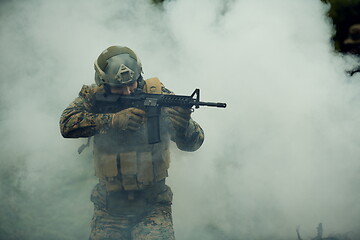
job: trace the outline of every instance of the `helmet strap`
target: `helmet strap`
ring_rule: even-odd
[[[137,88],[143,89],[145,85],[145,82],[141,74],[140,75],[137,80],[138,85]]]
[[[110,85],[106,84],[103,84],[104,94],[105,97],[111,94]]]

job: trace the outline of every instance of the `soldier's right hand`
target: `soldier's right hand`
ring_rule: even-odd
[[[125,130],[130,130],[134,131],[139,129],[142,125],[144,123],[145,111],[135,108],[129,108],[118,112],[113,115],[111,124],[113,128],[115,128]]]

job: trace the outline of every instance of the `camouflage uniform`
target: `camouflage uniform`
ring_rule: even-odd
[[[95,175],[99,177],[99,183],[95,186],[91,195],[91,200],[94,204],[94,214],[91,225],[90,240],[111,239],[174,239],[171,209],[172,195],[171,189],[165,183],[165,179],[168,175],[167,171],[169,166],[169,140],[174,141],[179,149],[186,151],[195,151],[200,147],[204,139],[203,129],[190,118],[189,127],[185,132],[177,132],[169,123],[166,113],[162,112],[161,117],[161,143],[148,145],[145,124],[140,130],[135,132],[112,129],[110,124],[114,113],[101,110],[97,107],[95,99],[96,93],[104,91],[103,87],[94,85],[88,86],[84,85],[76,99],[64,111],[60,120],[60,126],[62,135],[67,138],[89,137],[94,136]],[[152,86],[148,81],[144,81],[138,85],[144,92],[167,94],[173,94],[162,85]]]

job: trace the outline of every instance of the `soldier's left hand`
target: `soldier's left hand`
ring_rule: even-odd
[[[173,125],[176,131],[184,131],[188,128],[190,119],[191,117],[192,109],[187,109],[179,107],[174,107],[170,108],[167,108],[166,111],[168,114],[169,118]]]

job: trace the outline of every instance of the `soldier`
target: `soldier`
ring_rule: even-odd
[[[160,125],[161,129],[161,143],[148,144],[145,124],[147,117],[145,111],[133,107],[124,109],[120,108],[109,110],[111,108],[101,107],[97,104],[97,94],[110,95],[131,95],[136,89],[147,93],[162,94],[173,94],[156,78],[142,79],[142,65],[137,55],[130,48],[119,46],[111,46],[101,53],[95,62],[95,84],[88,86],[84,84],[78,96],[64,111],[60,120],[61,135],[66,138],[89,138],[94,136],[94,149],[95,175],[99,178],[99,182],[94,188],[91,195],[91,200],[94,204],[94,213],[91,225],[90,240],[151,239],[175,239],[174,234],[171,211],[172,191],[165,183],[170,160],[169,151],[169,144],[170,140],[174,141],[179,149],[185,151],[195,151],[202,145],[204,138],[203,130],[191,117],[192,110],[178,107],[162,109]]]
[[[344,53],[349,53],[355,55],[360,56],[360,23],[355,23],[350,26],[348,30],[348,34],[346,38],[343,42],[343,49],[342,49]]]
[[[351,25],[348,29],[348,34],[346,38],[342,43],[342,52],[346,54],[350,54],[357,57],[358,59],[360,56],[360,23],[356,23]],[[353,69],[347,72],[351,77],[360,72],[360,66],[358,66]]]
[[[354,57],[354,59],[359,59],[360,53],[360,2],[357,0],[322,0],[325,2],[329,3],[330,7],[327,15],[329,16],[332,21],[334,25],[334,33],[332,37],[332,40],[334,44],[335,50],[342,54],[348,55]],[[352,76],[360,71],[360,67],[357,66],[353,69],[346,71],[351,76]]]

